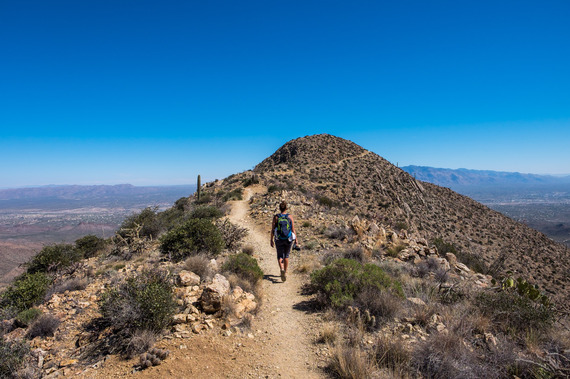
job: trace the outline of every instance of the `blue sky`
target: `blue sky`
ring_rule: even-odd
[[[0,7],[0,187],[54,184],[105,184],[128,183],[142,185],[195,183],[197,174],[207,181],[250,169],[290,139],[325,132],[349,139],[397,164],[560,174],[570,174],[570,1],[557,1],[308,1],[153,1],[107,0],[1,1]]]

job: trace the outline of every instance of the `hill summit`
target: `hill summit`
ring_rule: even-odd
[[[549,239],[543,234],[513,220],[469,198],[446,188],[420,181],[376,154],[371,152],[348,140],[325,134],[297,138],[288,142],[254,168],[253,172],[267,181],[266,185],[273,188],[302,193],[304,197],[315,200],[315,206],[324,206],[340,214],[360,217],[419,238],[451,245],[468,259],[480,261],[484,271],[497,273],[511,271],[539,285],[554,296],[568,296],[570,263],[570,255],[565,247]]]

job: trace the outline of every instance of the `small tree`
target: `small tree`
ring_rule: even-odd
[[[219,254],[224,247],[225,243],[217,227],[209,219],[190,219],[183,224],[176,227],[162,237],[160,249],[162,253],[170,255],[173,259],[178,261],[183,259],[192,254],[203,252],[215,255]]]

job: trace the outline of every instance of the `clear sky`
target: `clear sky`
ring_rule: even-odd
[[[397,164],[560,174],[570,174],[570,1],[379,1],[292,0],[250,1],[36,0],[0,1],[0,187],[54,184],[108,184],[127,183],[142,185],[195,183],[197,174],[205,181],[250,169],[290,139],[312,134],[327,133],[347,138]]]

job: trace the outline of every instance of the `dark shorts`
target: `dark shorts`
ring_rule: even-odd
[[[275,239],[275,244],[277,252],[277,257],[278,259],[282,259],[289,258],[290,253],[293,242],[287,241],[289,240],[285,240]]]

